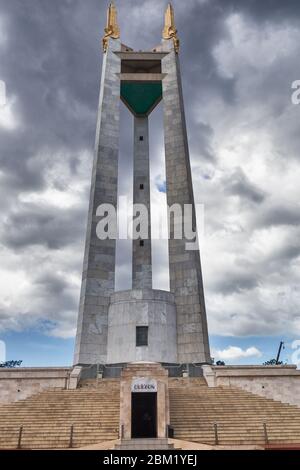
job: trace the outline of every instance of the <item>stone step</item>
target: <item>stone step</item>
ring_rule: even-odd
[[[217,423],[219,443],[226,445],[265,444],[264,422],[267,426],[268,441],[278,443],[300,443],[300,409],[295,406],[258,396],[246,391],[227,387],[218,387],[214,388],[196,387],[190,388],[182,385],[181,381],[176,381],[170,389],[170,408],[171,424],[174,429],[174,437],[181,440],[215,444],[215,434],[214,423]]]
[[[109,440],[114,440],[118,438],[119,426],[119,380],[117,384],[113,381],[113,387],[107,382],[104,387],[99,385],[98,389],[62,390],[49,390],[15,403],[6,405],[0,406],[0,449],[17,449],[20,425],[23,426],[21,445],[22,449],[59,449],[68,448],[70,441],[71,425],[73,425],[73,447],[79,447]]]
[[[144,439],[122,439],[120,443],[114,447],[117,450],[165,450],[174,448],[174,444],[168,444],[168,439],[154,438]]]
[[[146,445],[139,444],[135,445],[127,445],[129,446],[117,445],[115,446],[115,450],[129,451],[130,450],[167,450],[174,449],[174,445],[172,444],[168,444],[167,446],[161,445]]]

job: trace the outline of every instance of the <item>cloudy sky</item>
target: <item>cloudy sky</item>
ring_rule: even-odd
[[[286,344],[282,359],[291,362],[293,340],[300,339],[300,105],[291,104],[292,82],[300,78],[300,2],[296,0],[174,0],[177,27],[181,41],[180,55],[196,202],[204,205],[205,213],[201,249],[209,326],[213,356],[229,363],[260,363],[274,356],[281,338]],[[6,342],[8,359],[23,359],[25,365],[66,365],[71,363],[78,302],[102,56],[101,37],[105,22],[107,0],[0,0],[0,79],[6,84],[6,102],[0,101],[0,339]],[[138,50],[149,50],[160,42],[165,0],[118,0],[117,4],[122,42]],[[151,172],[153,206],[165,204],[162,117],[160,106],[151,117]],[[121,104],[120,194],[131,196],[132,178],[132,120],[127,110]],[[166,244],[154,242],[154,287],[168,287]],[[130,288],[130,243],[118,245],[117,289]]]

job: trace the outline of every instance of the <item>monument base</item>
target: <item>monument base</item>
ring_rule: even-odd
[[[137,446],[139,440],[147,446],[158,445],[165,448],[167,440],[173,437],[191,449],[195,446],[206,445],[222,448],[226,446],[237,449],[247,446],[260,446],[264,448],[295,448],[300,445],[300,408],[291,404],[299,397],[300,372],[293,366],[277,366],[273,367],[257,366],[202,366],[205,374],[201,377],[169,377],[167,369],[160,364],[141,361],[129,364],[122,370],[120,378],[102,378],[84,379],[84,371],[88,368],[77,366],[72,369],[30,369],[0,370],[0,402],[14,401],[26,393],[27,398],[22,402],[0,406],[0,417],[3,427],[0,431],[0,448],[40,449],[82,447],[107,441],[114,442],[114,446],[132,445]],[[263,395],[267,389],[276,397],[276,401]],[[247,390],[246,386],[256,387],[256,394]],[[9,397],[3,392],[10,389]],[[43,434],[39,432],[43,422]],[[63,430],[58,423],[64,422]],[[38,388],[32,384],[40,384]]]
[[[135,289],[126,291],[116,292],[111,295],[108,316],[108,336],[107,363],[110,364],[139,361],[148,361],[177,363],[177,351],[176,308],[173,294],[167,291],[148,289]],[[139,328],[144,329],[143,333],[143,337],[139,338]]]

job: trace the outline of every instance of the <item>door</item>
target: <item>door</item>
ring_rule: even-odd
[[[146,392],[140,393],[133,392],[132,395],[132,414],[131,418],[132,428],[132,438],[157,438],[157,392],[151,393]]]

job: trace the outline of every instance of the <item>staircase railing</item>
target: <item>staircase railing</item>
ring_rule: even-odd
[[[213,425],[214,445],[220,445],[219,425],[217,422],[214,422]],[[264,422],[262,423],[263,431],[263,438],[264,442],[266,445],[270,444],[270,441],[268,433],[267,424],[268,423]],[[225,434],[224,439],[226,442],[226,425],[223,424],[222,426]],[[251,437],[249,440],[251,441]]]
[[[74,425],[72,424],[70,428],[70,433],[69,448],[73,448],[74,432]]]
[[[213,425],[214,430],[215,444],[215,445],[219,445],[219,440],[218,429],[218,425],[219,424],[215,423]]]
[[[18,440],[17,449],[21,449],[22,441],[23,429],[23,425],[21,425],[19,429],[18,438]]]

